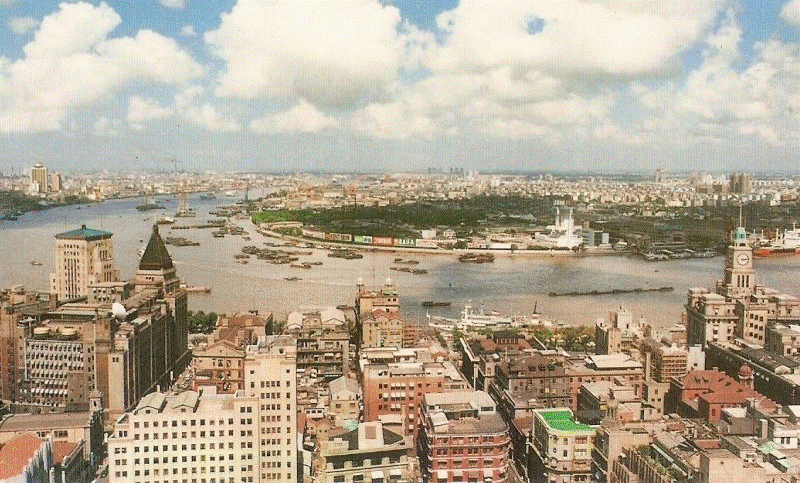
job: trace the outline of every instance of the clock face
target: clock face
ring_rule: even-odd
[[[750,260],[750,258],[748,254],[744,253],[739,253],[736,258],[738,264],[742,265],[743,266],[748,264]]]

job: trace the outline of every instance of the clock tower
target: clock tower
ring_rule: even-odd
[[[725,274],[725,278],[721,288],[722,288],[721,294],[733,298],[739,298],[752,294],[755,283],[755,272],[753,266],[753,256],[752,249],[747,242],[745,229],[740,226],[732,234],[732,239],[727,251]]]

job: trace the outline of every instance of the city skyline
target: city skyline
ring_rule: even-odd
[[[137,2],[73,2],[2,0],[0,4],[0,148],[0,170],[22,169],[39,162],[61,171],[125,170],[135,166],[156,171],[171,169],[249,171],[319,170],[324,171],[412,171],[453,166],[491,171],[650,171],[656,168],[717,171],[796,171],[795,153],[800,142],[800,46],[800,1],[718,1],[647,4],[574,2],[287,2],[225,1],[212,4],[172,0]]]

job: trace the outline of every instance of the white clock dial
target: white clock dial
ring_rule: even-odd
[[[739,253],[736,258],[737,262],[741,265],[743,266],[748,264],[750,260],[750,258],[748,254],[744,253]]]

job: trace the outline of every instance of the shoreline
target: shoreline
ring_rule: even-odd
[[[634,255],[629,252],[621,252],[610,250],[596,250],[588,249],[582,252],[576,252],[572,250],[504,250],[476,249],[455,249],[404,247],[392,247],[369,245],[369,246],[325,240],[321,240],[287,235],[259,226],[248,220],[255,230],[263,235],[275,238],[310,244],[340,247],[363,252],[373,252],[380,251],[390,253],[414,253],[426,255],[462,255],[468,253],[489,253],[495,256],[513,257],[517,255],[536,258],[561,258],[566,257],[573,258],[603,256],[615,256],[628,257]]]

